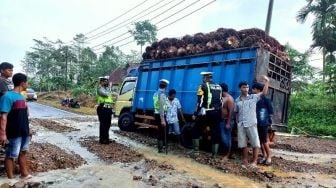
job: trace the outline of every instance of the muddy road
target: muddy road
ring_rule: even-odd
[[[110,130],[111,143],[107,145],[98,145],[98,136],[99,124],[96,116],[86,116],[70,113],[35,103],[29,103],[30,111],[30,121],[33,132],[32,142],[29,155],[29,166],[34,177],[29,182],[38,182],[45,187],[336,187],[336,141],[328,140],[280,136],[277,139],[280,144],[273,148],[275,156],[271,167],[261,166],[257,169],[241,169],[240,164],[240,153],[235,153],[236,159],[225,161],[220,160],[221,156],[216,160],[210,160],[210,153],[202,152],[199,158],[195,159],[189,158],[189,149],[179,149],[171,142],[168,154],[157,154],[155,146],[156,142],[154,138],[142,130],[134,132],[123,132],[113,125]],[[11,185],[18,182],[24,184],[18,176],[13,180],[6,180],[2,166],[0,184],[7,183]],[[111,124],[115,125],[117,120],[113,119]]]

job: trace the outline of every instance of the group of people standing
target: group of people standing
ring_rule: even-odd
[[[231,150],[232,140],[231,133],[236,121],[237,126],[238,146],[243,152],[242,167],[246,168],[249,166],[255,167],[258,163],[267,165],[271,165],[271,152],[268,144],[267,133],[268,129],[272,122],[273,108],[270,100],[264,96],[268,93],[269,79],[265,76],[261,76],[265,83],[263,87],[259,82],[252,85],[252,94],[248,94],[249,86],[246,81],[240,82],[238,86],[240,90],[240,95],[235,101],[229,93],[228,85],[224,83],[221,84],[215,83],[212,79],[213,72],[202,72],[203,83],[199,87],[197,91],[197,104],[194,112],[191,118],[195,123],[192,129],[192,151],[194,158],[199,155],[200,138],[202,134],[202,130],[205,125],[210,127],[211,137],[211,148],[212,158],[216,158],[218,153],[219,145],[222,144],[224,149],[224,159],[229,159],[231,156]],[[158,153],[163,152],[164,145],[167,134],[173,131],[181,138],[180,133],[179,120],[178,115],[180,115],[180,119],[185,122],[180,103],[176,97],[176,91],[171,89],[168,98],[165,93],[166,89],[169,84],[169,80],[161,79],[159,82],[159,90],[155,92],[153,97],[155,122],[158,127]],[[252,163],[248,165],[248,142],[253,147],[253,156]],[[263,156],[258,162],[258,156],[259,148],[261,148]]]
[[[27,76],[21,73],[17,73],[13,75],[13,65],[7,62],[4,62],[0,64],[1,77],[0,75],[0,113],[1,111],[0,120],[0,144],[4,147],[5,151],[5,166],[7,177],[10,179],[14,178],[14,172],[15,160],[17,159],[20,169],[21,178],[26,179],[32,178],[28,171],[27,160],[27,152],[30,144],[31,132],[29,127],[28,116],[28,109],[25,98],[21,93],[21,92],[26,90],[28,86]],[[12,77],[12,80],[9,79]]]

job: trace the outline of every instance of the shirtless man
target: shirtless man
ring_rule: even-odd
[[[224,160],[228,159],[231,153],[231,142],[232,140],[231,135],[232,129],[234,125],[233,115],[234,107],[234,100],[232,96],[228,93],[228,88],[227,84],[223,83],[219,85],[221,85],[222,89],[223,104],[222,113],[221,118],[222,116],[222,120],[220,124],[220,129],[221,139],[223,146],[225,150],[224,155]]]

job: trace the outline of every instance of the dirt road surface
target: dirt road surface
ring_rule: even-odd
[[[29,163],[33,178],[29,180],[30,184],[34,182],[40,183],[41,187],[336,187],[336,141],[316,138],[285,136],[277,136],[277,144],[273,150],[274,155],[272,167],[260,166],[256,169],[242,169],[240,161],[240,152],[235,153],[236,160],[222,161],[220,156],[217,160],[212,160],[208,152],[201,152],[201,156],[195,159],[189,157],[189,149],[178,149],[172,142],[169,146],[168,154],[158,154],[155,147],[156,142],[153,136],[142,130],[133,132],[127,132],[119,131],[118,127],[111,127],[110,132],[111,143],[107,145],[98,145],[98,135],[99,125],[96,116],[83,116],[47,107],[30,102],[30,116],[31,127],[34,133],[29,155]],[[23,185],[28,182],[20,180],[19,175],[13,180],[8,180],[4,174],[4,170],[2,165],[0,184],[7,183],[11,186],[15,183]],[[112,123],[116,124],[116,119],[112,119]]]

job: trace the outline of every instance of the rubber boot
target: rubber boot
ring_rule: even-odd
[[[192,139],[193,149],[193,154],[192,152],[193,156],[193,157],[197,157],[199,154],[199,139]]]
[[[217,156],[219,145],[220,144],[212,144],[212,157],[211,155],[212,159],[215,159]]]
[[[158,153],[163,153],[163,148],[164,142],[162,140],[158,140]]]
[[[178,143],[177,147],[180,149],[184,149],[183,143],[183,139],[181,135],[176,135],[176,139]]]

